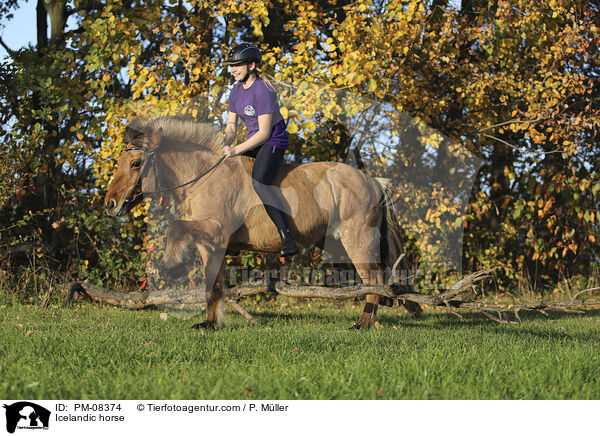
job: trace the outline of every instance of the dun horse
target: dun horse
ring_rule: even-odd
[[[243,155],[222,160],[222,137],[214,126],[170,117],[163,117],[146,123],[138,118],[128,126],[124,135],[125,149],[118,161],[118,167],[105,198],[106,211],[110,215],[123,215],[147,192],[170,192],[181,219],[169,224],[163,264],[164,269],[172,269],[183,263],[189,248],[196,247],[205,267],[207,312],[205,321],[193,328],[220,328],[223,322],[220,307],[224,295],[220,277],[226,250],[254,250],[266,252],[279,251],[281,242],[275,226],[268,217],[253,187],[251,171],[254,160]],[[297,165],[283,165],[272,184],[280,188],[289,215],[292,234],[300,247],[320,246],[336,255],[348,256],[364,283],[383,283],[385,269],[390,267],[401,253],[398,225],[390,202],[386,200],[385,190],[376,180],[345,164],[332,162],[316,162]],[[364,310],[354,328],[368,328],[374,326],[379,296],[367,295]],[[420,315],[421,308],[410,301],[405,307],[415,315]]]

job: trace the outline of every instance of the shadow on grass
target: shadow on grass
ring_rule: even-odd
[[[535,327],[529,323],[541,320],[549,323],[564,319],[571,319],[600,316],[600,309],[590,309],[581,314],[547,310],[548,316],[536,311],[520,312],[521,323],[516,320],[512,315],[509,321],[517,321],[515,324],[504,324],[495,322],[480,314],[473,312],[461,313],[462,319],[450,313],[426,313],[419,320],[407,318],[399,320],[399,323],[405,327],[433,330],[441,330],[459,327],[486,327],[492,332],[515,336],[529,335],[538,338],[559,340],[563,339],[585,341],[596,340],[597,336],[593,331],[587,334],[578,334],[568,331],[562,327],[563,330],[540,331],[538,323]],[[385,325],[398,323],[398,318],[389,315],[381,318],[380,322]]]
[[[311,312],[308,308],[306,313],[297,313],[293,314],[272,312],[250,312],[256,319],[269,320],[276,320],[293,321],[312,320],[327,321],[332,322],[342,316],[342,314],[337,315],[331,314],[324,314]],[[344,316],[344,318],[351,318]]]
[[[395,306],[394,308],[387,308],[378,312],[377,317],[378,322],[383,325],[395,325],[399,323],[406,326],[420,326],[425,321],[431,321],[442,327],[458,325],[468,325],[472,326],[483,325],[507,325],[502,323],[498,323],[475,311],[457,310],[461,317],[456,316],[448,311],[433,312],[425,311],[419,319],[410,316],[404,308]],[[273,320],[277,319],[286,321],[309,320],[338,321],[342,318],[354,323],[362,313],[362,307],[359,302],[354,314],[348,315],[348,308],[331,306],[327,310],[331,313],[322,313],[322,308],[306,308],[304,312],[286,313],[281,312],[282,308],[276,304],[270,307],[263,306],[263,311],[258,311],[245,307],[256,319]],[[600,316],[600,309],[586,309],[583,314],[564,312],[548,309],[545,315],[538,311],[529,311],[523,310],[518,313],[522,323],[518,322],[513,313],[508,312],[508,321],[517,322],[516,326],[528,321],[543,320],[554,320],[576,318],[588,316]]]
[[[550,322],[565,319],[579,319],[587,317],[600,317],[600,309],[588,309],[583,314],[562,312],[553,310],[546,310],[547,315],[537,311],[520,311],[521,322],[515,319],[514,314],[509,313],[509,321],[517,322],[513,324],[498,323],[477,312],[460,311],[461,318],[448,312],[426,312],[418,319],[411,317],[404,309],[394,308],[384,313],[380,312],[377,317],[377,321],[384,327],[390,327],[398,325],[411,328],[419,328],[440,330],[455,327],[489,327],[496,331],[506,332],[512,334],[523,334],[530,330],[530,334],[546,338],[550,335],[557,338],[578,339],[587,339],[587,336],[583,337],[565,332],[537,332],[528,328],[528,323],[541,320]],[[345,322],[350,327],[357,321],[363,310],[359,310],[353,315],[348,315],[346,310],[339,313],[320,313],[308,308],[305,313],[279,313],[277,307],[273,307],[273,310],[262,312],[250,312],[262,326],[274,321],[282,321],[287,323],[300,322],[322,322],[326,324]]]
[[[421,319],[424,320],[437,320],[437,324],[444,325],[455,325],[458,323],[464,325],[504,325],[506,324],[496,322],[486,317],[482,313],[462,311],[460,312],[461,318],[449,312],[431,313],[425,313]],[[515,317],[513,313],[508,313],[508,320],[519,324],[523,324],[527,321],[546,320],[553,320],[579,318],[587,316],[600,316],[600,309],[589,309],[581,313],[571,313],[553,310],[546,310],[546,315],[538,311],[523,311],[519,312],[519,316],[522,322],[520,323]],[[417,324],[419,320],[407,318],[400,321],[416,322]]]
[[[584,314],[569,313],[552,310],[546,310],[547,316],[538,311],[521,311],[519,315],[522,322],[516,320],[513,313],[508,313],[510,321],[517,321],[517,324],[501,324],[489,319],[480,313],[464,310],[459,310],[462,319],[447,311],[426,311],[419,320],[411,317],[405,309],[400,307],[380,309],[377,318],[378,323],[385,328],[396,326],[419,329],[434,330],[442,330],[452,328],[475,327],[485,327],[492,331],[515,335],[529,334],[540,338],[571,339],[587,340],[591,338],[586,335],[578,335],[564,331],[539,331],[539,323],[537,328],[529,328],[528,323],[541,320],[551,322],[555,320],[585,318],[586,316],[595,317],[600,316],[600,309],[587,309]],[[362,312],[361,302],[351,309],[341,306],[337,308],[335,304],[323,307],[307,307],[301,311],[290,313],[283,307],[277,304],[259,304],[260,310],[255,306],[244,305],[246,309],[258,322],[253,326],[258,328],[269,327],[277,327],[277,323],[286,324],[301,323],[311,324],[320,323],[324,325],[345,324],[348,329],[356,323]],[[245,329],[254,325],[243,320],[239,314],[229,310],[226,322],[226,329]],[[204,313],[185,320],[192,323],[203,321]]]

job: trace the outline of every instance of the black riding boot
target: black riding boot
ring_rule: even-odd
[[[286,229],[282,230],[280,228],[279,233],[282,243],[282,248],[279,254],[284,257],[289,256],[296,254],[299,250],[297,246],[292,237],[290,230]]]

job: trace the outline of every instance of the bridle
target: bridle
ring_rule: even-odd
[[[222,163],[226,156],[222,156],[213,166],[203,173],[191,180],[183,184],[174,187],[152,191],[147,191],[145,192],[140,189],[140,193],[135,193],[132,198],[129,198],[130,194],[135,192],[139,188],[141,188],[142,181],[148,174],[152,166],[155,178],[155,186],[158,186],[158,176],[155,158],[155,151],[152,151],[145,147],[139,146],[132,146],[124,148],[124,151],[129,151],[140,150],[146,152],[148,156],[141,171],[138,179],[134,185],[126,194],[124,204],[128,205],[136,202],[137,198],[141,195],[149,195],[173,191],[191,184],[201,179],[215,169],[218,165]]]

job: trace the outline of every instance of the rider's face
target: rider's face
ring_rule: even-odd
[[[232,75],[233,75],[236,81],[240,81],[241,80],[245,77],[253,63],[249,64],[235,65],[230,66]]]

